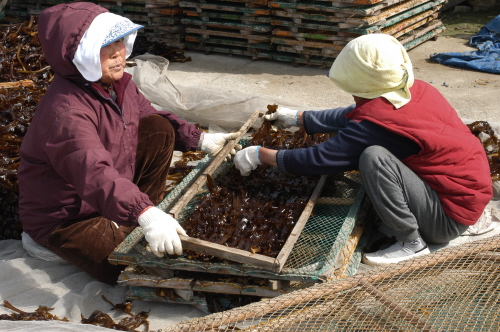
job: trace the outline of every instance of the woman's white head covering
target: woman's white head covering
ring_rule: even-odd
[[[409,88],[414,84],[414,78],[411,61],[403,45],[395,38],[386,34],[370,34],[356,38],[347,44],[336,58],[329,72],[329,76],[336,85],[351,95],[369,99],[384,97],[397,109],[408,103],[411,99]]]
[[[100,49],[123,37],[126,49],[126,58],[128,58],[132,52],[134,42],[137,34],[137,30],[144,26],[135,24],[129,19],[112,13],[106,12],[96,16],[82,38],[74,56],[73,62],[79,71],[86,80],[93,82],[97,81],[102,77],[102,73],[100,59]]]

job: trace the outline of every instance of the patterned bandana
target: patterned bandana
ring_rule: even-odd
[[[102,47],[104,47],[121,38],[143,27],[143,26],[135,24],[131,21],[129,19],[125,19],[120,21],[114,25],[111,29],[103,42]]]
[[[135,24],[127,18],[111,13],[107,12],[99,15],[94,19],[82,38],[75,54],[73,62],[79,71],[86,80],[93,82],[98,81],[102,76],[100,57],[100,49],[123,37],[126,49],[126,58],[128,58],[132,52],[134,42],[137,34],[137,30],[143,26]]]

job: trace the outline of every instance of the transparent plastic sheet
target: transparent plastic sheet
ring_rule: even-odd
[[[132,75],[134,81],[141,91],[157,110],[166,111],[177,114],[181,118],[194,123],[198,123],[203,126],[216,125],[228,130],[234,130],[240,128],[257,109],[267,111],[267,105],[278,104],[285,107],[301,110],[308,109],[300,105],[290,104],[271,96],[263,95],[249,95],[241,91],[233,90],[221,90],[214,87],[204,86],[174,85],[168,78],[168,69],[169,61],[162,57],[147,54],[134,57],[133,61],[138,65],[131,67],[127,67],[126,71]],[[254,127],[260,127],[262,119],[254,122]],[[189,62],[184,65],[189,66]]]

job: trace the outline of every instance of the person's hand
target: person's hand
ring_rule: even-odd
[[[200,150],[206,153],[211,157],[214,157],[224,146],[228,140],[234,139],[238,138],[239,134],[238,131],[234,133],[227,133],[229,134],[219,133],[211,134],[207,133],[203,133]],[[233,149],[230,152],[226,158],[226,160],[232,159],[230,157],[235,155],[237,150],[241,150],[242,146],[238,144],[237,143]]]
[[[299,111],[282,107],[278,107],[278,109],[273,113],[265,115],[264,118],[265,121],[276,121],[274,126],[279,129],[286,129],[295,126],[299,126],[298,121],[298,115]]]
[[[180,255],[182,254],[182,245],[178,234],[188,236],[176,219],[156,207],[150,207],[139,216],[138,222],[142,229],[142,231],[153,253],[158,257],[162,258],[165,252],[171,255],[175,254]]]
[[[250,146],[236,153],[234,157],[234,163],[235,167],[239,170],[242,176],[246,176],[250,175],[251,171],[256,169],[258,165],[262,163],[259,157],[259,151],[258,151],[261,146]]]

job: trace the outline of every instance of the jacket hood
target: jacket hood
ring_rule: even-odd
[[[96,16],[102,13],[108,12],[108,10],[92,3],[83,2],[56,5],[45,10],[41,14],[38,23],[38,28],[39,36],[43,51],[47,61],[54,72],[68,79],[75,81],[86,81],[80,73],[72,61],[81,39]]]

